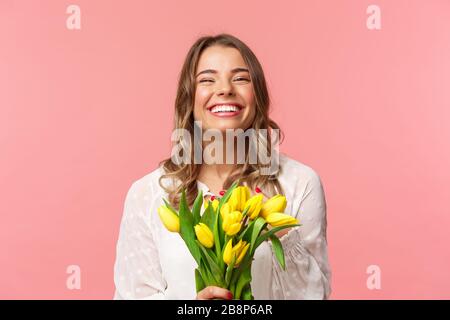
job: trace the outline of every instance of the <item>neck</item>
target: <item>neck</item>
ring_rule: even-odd
[[[222,159],[215,154],[216,163],[208,164],[204,161],[201,165],[200,173],[198,178],[202,181],[204,177],[208,177],[204,180],[213,179],[217,179],[225,181],[228,176],[230,176],[237,166],[237,142],[235,139],[234,143],[227,144],[226,139],[222,139],[223,143],[222,154]],[[226,155],[233,153],[234,156],[231,163],[227,161]],[[204,152],[206,147],[215,142],[214,141],[210,142],[203,142],[203,150]],[[221,146],[218,144],[216,144],[215,151],[220,151],[216,150]]]

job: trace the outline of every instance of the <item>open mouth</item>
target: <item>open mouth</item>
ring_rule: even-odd
[[[208,111],[212,113],[213,115],[221,117],[227,117],[234,116],[239,114],[243,108],[241,105],[235,104],[218,104],[208,108]]]

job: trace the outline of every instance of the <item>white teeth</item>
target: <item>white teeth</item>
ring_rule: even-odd
[[[232,105],[217,105],[219,106],[214,106],[211,110],[211,112],[215,113],[222,112],[232,112],[239,111],[239,107]]]

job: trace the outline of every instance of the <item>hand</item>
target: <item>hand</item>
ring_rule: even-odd
[[[293,229],[291,228],[285,228],[287,229],[283,229],[275,233],[275,235],[279,238],[281,238],[291,230],[289,229]]]
[[[280,239],[292,229],[292,227],[288,228],[286,228],[281,230],[277,232],[275,232],[275,235]],[[268,230],[271,230],[272,228],[269,224],[268,226]]]
[[[197,294],[196,300],[203,300],[214,299],[218,298],[219,299],[230,300],[233,298],[232,294],[229,290],[215,286],[207,286],[202,290],[197,293]]]

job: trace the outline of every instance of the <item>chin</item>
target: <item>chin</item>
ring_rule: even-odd
[[[227,129],[235,130],[237,129],[241,129],[245,130],[243,125],[241,124],[243,123],[227,123],[221,122],[223,123],[215,123],[208,126],[207,127],[211,129],[217,129],[223,132],[226,132]]]

